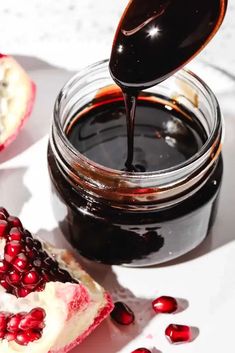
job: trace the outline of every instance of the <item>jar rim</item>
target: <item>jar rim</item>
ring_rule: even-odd
[[[54,124],[60,135],[61,139],[73,155],[77,160],[77,162],[82,161],[88,165],[89,165],[97,170],[97,172],[102,172],[102,174],[110,174],[126,178],[130,180],[135,179],[139,179],[140,180],[159,177],[164,175],[164,177],[173,175],[176,172],[196,163],[213,147],[215,134],[219,130],[221,114],[219,105],[216,96],[207,84],[196,74],[187,68],[184,68],[176,72],[173,76],[176,77],[181,77],[192,78],[200,84],[211,101],[211,107],[213,107],[215,118],[214,125],[206,141],[202,146],[197,153],[185,161],[169,168],[148,172],[134,172],[122,171],[110,168],[93,161],[85,156],[76,149],[69,140],[64,132],[62,124],[59,118],[60,114],[58,114],[61,101],[66,92],[72,87],[74,83],[84,78],[89,72],[89,74],[93,71],[107,67],[109,60],[105,59],[90,65],[84,68],[74,75],[63,87],[57,96],[54,108]]]

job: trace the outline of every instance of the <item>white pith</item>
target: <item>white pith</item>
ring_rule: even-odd
[[[2,144],[12,136],[16,133],[17,129],[22,123],[27,112],[28,108],[28,102],[30,99],[32,87],[32,84],[26,73],[24,71],[13,58],[9,57],[2,57],[0,60],[0,144]]]
[[[106,305],[105,291],[82,270],[74,259],[70,255],[68,263],[63,260],[63,256],[66,252],[55,250],[44,244],[45,249],[50,256],[54,256],[60,264],[60,267],[66,269],[70,273],[73,278],[78,280],[80,284],[53,282],[46,283],[45,289],[41,292],[34,292],[23,298],[16,298],[14,295],[6,293],[4,288],[0,286],[0,311],[4,311],[16,313],[25,311],[28,312],[36,307],[40,307],[44,309],[46,313],[45,324],[41,338],[37,341],[30,343],[26,346],[22,346],[13,341],[9,342],[5,339],[0,342],[0,352],[9,353],[41,353],[56,352],[72,342],[86,331],[92,324],[102,308]],[[75,311],[68,318],[69,310],[68,304],[74,299],[72,293],[82,285],[85,287],[89,295],[89,301]],[[4,249],[5,241],[0,240],[0,258],[2,258]]]

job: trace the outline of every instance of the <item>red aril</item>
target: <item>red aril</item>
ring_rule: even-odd
[[[12,240],[14,241],[7,242],[6,246],[5,247],[5,251],[4,256],[6,261],[8,262],[12,262],[13,259],[20,253],[21,253],[22,249],[22,244],[18,241]]]
[[[0,331],[3,332],[1,331],[6,331],[7,325],[7,313],[3,312],[0,312]]]
[[[152,304],[153,310],[157,313],[162,313],[169,314],[174,312],[178,309],[178,305],[176,299],[172,297],[166,296],[161,296],[153,301]]]
[[[14,268],[20,272],[24,272],[27,267],[29,263],[27,258],[24,253],[20,253],[20,254],[16,256],[17,257],[13,260],[12,264]]]
[[[5,273],[9,270],[10,266],[8,262],[4,260],[0,260],[0,274],[4,274]]]
[[[185,343],[190,342],[192,338],[191,329],[189,326],[185,325],[172,324],[168,326],[165,331],[165,334],[171,343],[175,344],[180,343]]]
[[[10,332],[18,332],[19,330],[19,325],[24,315],[25,314],[19,313],[14,315],[13,315],[8,319],[7,326],[7,330]]]
[[[116,302],[114,305],[114,308],[111,314],[111,318],[116,322],[121,325],[129,325],[133,323],[135,319],[135,317],[133,311],[124,303],[120,302]]]
[[[5,220],[8,216],[9,218],[9,213],[8,212],[5,208],[1,207],[0,208],[0,214],[4,216]],[[1,55],[0,53],[0,57],[1,59]]]
[[[31,342],[35,341],[41,338],[41,334],[39,332],[35,331],[28,330],[30,331],[20,332],[18,333],[15,340],[19,345],[27,345]]]
[[[35,308],[21,320],[20,325],[20,329],[25,330],[33,330],[43,329],[45,325],[44,322],[45,316],[45,312],[39,308]]]
[[[0,238],[4,238],[6,236],[8,224],[5,219],[5,215],[4,217],[3,215],[4,219],[1,219],[0,222]]]

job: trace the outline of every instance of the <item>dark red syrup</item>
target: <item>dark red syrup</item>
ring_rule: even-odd
[[[136,115],[136,121],[134,135],[135,144],[132,164],[135,172],[152,172],[158,170],[162,170],[179,165],[195,155],[201,148],[206,140],[206,133],[196,117],[181,111],[165,100],[160,100],[152,95],[147,94],[143,94],[139,97]],[[102,104],[95,104],[88,110],[81,111],[71,122],[67,130],[68,139],[77,150],[89,159],[106,167],[122,171],[125,167],[127,133],[125,119],[126,113],[123,99],[118,95],[116,98],[103,100]]]
[[[193,57],[203,48],[216,32],[222,22],[227,4],[227,0],[200,0],[196,1],[184,0],[131,0],[122,18],[116,33],[110,60],[110,74],[123,93],[125,104],[121,95],[110,97],[109,89],[98,100],[97,96],[88,106],[82,107],[72,118],[66,128],[67,137],[77,150],[92,160],[107,167],[130,172],[141,172],[158,171],[176,166],[184,162],[197,153],[207,138],[206,133],[196,117],[189,112],[180,110],[169,102],[140,91],[157,84],[166,79]],[[109,264],[128,264],[136,266],[151,265],[177,257],[187,252],[200,243],[206,236],[214,218],[217,198],[222,178],[222,158],[218,159],[208,180],[201,187],[200,192],[193,193],[184,201],[166,208],[146,210],[140,209],[117,208],[113,203],[96,197],[84,188],[74,187],[64,175],[49,144],[48,156],[49,168],[57,202],[57,217],[66,236],[72,245],[84,256],[90,259]]]
[[[227,5],[227,0],[213,0],[209,1],[201,0],[196,1],[182,0],[175,1],[169,0],[131,0],[128,5],[121,19],[115,35],[110,61],[110,72],[113,79],[121,88],[123,92],[125,101],[128,137],[127,148],[127,156],[125,165],[128,171],[136,171],[133,165],[134,151],[134,143],[135,111],[137,103],[137,98],[141,90],[154,86],[167,78],[182,67],[191,59],[199,53],[214,35],[220,26],[224,17]]]

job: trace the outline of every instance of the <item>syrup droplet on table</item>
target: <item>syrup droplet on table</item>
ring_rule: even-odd
[[[178,307],[178,305],[176,299],[172,297],[168,296],[161,296],[153,301],[152,304],[153,310],[157,313],[161,313],[170,314],[177,311]]]
[[[127,144],[127,159],[125,165],[128,172],[136,171],[133,165],[134,136],[135,114],[137,99],[140,90],[151,87],[161,82],[166,79],[178,70],[199,53],[212,38],[219,28],[223,20],[227,6],[227,0],[213,0],[209,1],[201,0],[194,1],[184,0],[177,1],[167,0],[131,0],[128,5],[121,19],[115,35],[109,65],[111,75],[114,80],[121,88],[125,98],[128,139]]]
[[[116,302],[114,305],[114,308],[111,314],[111,318],[116,322],[121,325],[129,325],[133,323],[135,319],[135,317],[133,311],[124,303],[120,302]]]
[[[186,343],[191,341],[192,339],[192,334],[191,329],[190,327],[186,325],[171,324],[166,328],[165,333],[166,336],[172,344],[182,343]]]

